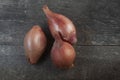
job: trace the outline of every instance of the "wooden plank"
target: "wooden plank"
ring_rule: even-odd
[[[1,25],[0,29],[1,35],[0,44],[6,44],[8,41],[3,37],[11,37],[8,35],[17,35],[12,37],[13,41],[15,41],[16,44],[21,45],[25,34],[31,27],[34,24],[38,24],[46,28],[48,26],[46,18],[42,10],[42,6],[45,4],[49,4],[47,5],[54,11],[65,15],[71,19],[74,23],[75,24],[77,29],[78,41],[77,45],[120,45],[120,14],[119,7],[118,3],[119,3],[117,0],[113,1],[113,0],[108,2],[107,0],[102,1],[90,0],[75,0],[77,1],[71,0],[67,1],[59,0],[61,1],[51,0],[53,1],[45,0],[47,1],[41,0],[36,1],[30,0],[21,0],[17,1],[11,0],[12,1],[4,0],[6,1],[0,0],[1,1],[0,6],[1,4],[0,15],[0,25]],[[19,41],[17,36],[19,36],[20,40]],[[57,4],[53,4],[54,1]],[[4,33],[7,31],[8,31],[8,33]],[[14,31],[14,34],[11,32]],[[11,44],[13,42],[11,41],[10,41]],[[9,27],[6,26],[10,25],[9,26]]]
[[[43,16],[43,14],[42,9],[41,9],[44,4],[48,4],[48,5],[53,11],[64,14],[65,15],[76,21],[80,21],[82,17],[83,18],[89,18],[87,19],[92,18],[93,20],[93,18],[97,19],[96,18],[104,21],[104,18],[110,19],[109,18],[119,19],[120,17],[119,12],[120,14],[119,8],[120,10],[119,5],[119,1],[117,0],[113,1],[113,0],[112,1],[106,0],[102,1],[92,0],[78,0],[80,1],[76,0],[77,1],[71,0],[67,1],[61,0],[60,1],[54,0],[51,1],[47,0],[40,0],[36,1],[30,0],[21,0],[17,1],[11,0],[10,1],[8,0],[2,1],[4,0],[0,0],[1,1],[0,5],[2,9],[6,9],[7,6],[8,10],[11,8],[12,9],[20,8],[26,9],[26,13],[27,13],[29,17],[31,15],[32,18],[36,17],[37,19],[37,16]],[[54,1],[57,4],[53,4]],[[74,14],[72,13],[73,11],[74,13]],[[58,6],[59,5],[61,6]],[[32,16],[33,15],[35,16]]]
[[[77,44],[82,45],[120,45],[120,29],[119,24],[120,26],[120,21],[116,21],[118,20],[114,21],[117,23],[115,24],[114,24],[111,22],[108,23],[107,21],[109,21],[108,19],[104,19],[105,22],[104,23],[98,20],[94,19],[84,19],[82,23],[81,21],[80,27],[77,27],[78,37],[79,43]]]
[[[23,44],[23,40],[26,33],[31,29],[33,25],[40,25],[43,29],[46,35],[49,35],[47,38],[53,41],[52,38],[52,36],[51,36],[48,28],[47,25],[44,24],[43,21],[40,22],[32,20],[26,21],[21,21],[23,20],[19,21],[7,20],[8,21],[1,20],[0,23],[1,27],[0,28],[0,44],[3,45],[9,45],[22,46]]]
[[[89,20],[87,23],[87,21],[79,27],[75,27],[77,28],[77,33],[78,41],[77,45],[79,46],[80,45],[120,45],[120,34],[119,30],[120,28],[118,26],[108,25],[107,24],[105,25],[94,20],[90,22]],[[23,43],[22,44],[24,37],[24,36],[27,32],[27,31],[31,29],[33,25],[37,24],[41,26],[49,38],[50,34],[48,27],[47,22],[44,21],[46,20],[41,21],[33,20],[24,21],[20,20],[22,21],[19,21],[15,20],[17,21],[7,20],[8,21],[1,20],[0,23],[1,27],[0,28],[0,44],[10,43],[12,45],[22,45]]]
[[[102,80],[119,80],[120,78],[119,73],[120,75],[120,62],[119,64],[120,58],[120,46],[77,46],[76,49],[77,57],[76,55],[75,67],[71,69],[65,70],[61,70],[56,68],[52,63],[48,52],[47,54],[46,52],[47,56],[46,55],[42,56],[45,57],[41,59],[38,64],[34,65],[30,65],[27,61],[24,55],[24,53],[23,46],[14,46],[0,45],[0,77],[1,80],[3,79],[8,80],[8,79],[17,80],[38,80],[40,79],[45,80],[67,80]]]

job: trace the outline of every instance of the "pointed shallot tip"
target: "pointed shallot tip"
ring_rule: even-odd
[[[37,25],[35,25],[31,28],[36,29],[42,29]]]
[[[29,63],[33,65],[37,63],[38,62],[34,62],[29,59],[31,58],[28,59]]]
[[[44,5],[42,9],[43,9],[44,13],[47,13],[47,11],[50,11],[47,5]]]
[[[48,9],[48,6],[47,5],[43,5],[43,9]]]
[[[27,61],[31,64],[34,64],[31,62],[29,57],[27,57]]]
[[[43,11],[47,17],[48,19],[52,11],[49,9],[47,5],[44,5],[42,9],[43,9]]]
[[[27,60],[30,64],[33,64],[28,56],[26,56]]]

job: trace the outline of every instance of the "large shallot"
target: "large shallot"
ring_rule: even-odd
[[[62,40],[60,39],[62,38],[57,37],[56,38],[51,51],[51,57],[54,64],[55,65],[60,68],[71,68],[74,64],[74,62],[76,54],[74,49],[72,45]]]
[[[53,37],[55,38],[55,34],[60,35],[58,34],[59,32],[62,37],[61,38],[65,41],[70,42],[68,43],[75,44],[77,42],[76,31],[75,27],[71,20],[66,17],[62,15],[51,11],[47,6],[48,5],[44,5],[43,8],[43,10],[45,14],[46,15],[48,20],[49,28]]]

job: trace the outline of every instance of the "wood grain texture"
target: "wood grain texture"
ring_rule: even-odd
[[[69,1],[59,1],[53,0],[52,2],[50,1],[44,1],[40,0],[36,1],[29,0],[21,1],[21,0],[17,2],[13,1],[9,2],[8,3],[3,1],[1,4],[0,15],[0,24],[2,29],[0,29],[0,32],[6,32],[3,30],[8,30],[10,31],[9,35],[12,34],[12,29],[15,31],[14,34],[18,35],[19,32],[24,33],[28,31],[32,25],[37,24],[43,27],[48,27],[46,18],[42,10],[42,6],[45,4],[49,4],[47,5],[54,11],[65,15],[71,19],[74,23],[76,26],[76,27],[78,34],[79,45],[120,45],[120,20],[119,9],[120,9],[117,1],[112,3],[112,1],[99,1],[91,0],[91,2],[87,0],[83,1],[84,0],[76,1],[71,0]],[[19,36],[22,36],[19,41],[22,41],[23,37],[24,34]],[[22,45],[21,44],[21,43],[16,42],[16,44]],[[53,1],[57,3],[53,5]],[[13,36],[12,38],[15,39],[17,38]],[[61,6],[56,6],[59,4],[61,4]],[[18,29],[20,30],[15,30]],[[3,36],[5,35],[0,35]],[[4,41],[6,42],[5,39]],[[3,37],[2,39],[4,39]],[[5,4],[2,4],[3,3]],[[75,13],[72,13],[73,12]],[[3,28],[4,27],[6,28]],[[21,28],[22,27],[24,28]]]
[[[2,49],[0,52],[0,77],[1,75],[0,79],[9,80],[9,79],[18,80],[33,80],[33,79],[37,80],[41,79],[46,80],[57,80],[55,79],[62,80],[84,80],[105,80],[119,80],[120,78],[119,73],[120,75],[120,62],[119,64],[120,58],[119,54],[120,50],[120,46],[78,46],[76,47],[77,53],[77,55],[75,63],[75,67],[71,69],[65,70],[61,70],[56,68],[52,63],[50,57],[48,53],[46,53],[47,55],[48,56],[44,55],[44,58],[40,60],[38,64],[34,65],[32,65],[27,62],[23,52],[23,47],[21,46],[12,46],[2,45],[0,48]],[[3,75],[5,76],[2,76]]]
[[[120,80],[120,0],[99,0],[101,1],[95,0],[0,0],[0,80],[55,80]],[[77,31],[78,43],[74,46],[76,51],[77,57],[76,56],[75,66],[74,68],[67,70],[62,70],[58,69],[52,64],[50,56],[50,49],[52,45],[53,39],[48,29],[47,20],[42,10],[42,6],[46,4],[50,7],[49,8],[55,12],[60,13],[68,17],[72,20],[76,27]],[[37,24],[40,25],[44,31],[48,39],[49,46],[48,47],[39,63],[35,65],[30,65],[27,61],[24,54],[23,43],[24,36],[28,30],[30,30],[32,26]]]

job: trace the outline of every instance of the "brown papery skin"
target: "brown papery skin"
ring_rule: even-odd
[[[52,48],[51,53],[51,58],[54,65],[55,65],[59,68],[63,69],[67,69],[73,67],[74,63],[74,62],[76,55],[75,51],[72,45],[68,43],[61,40],[55,40],[55,41]]]
[[[37,62],[42,55],[44,53],[47,42],[47,41],[46,37],[44,33],[40,27],[41,26],[36,25],[35,26],[34,25],[30,31],[27,31],[29,32],[25,35],[24,42],[24,47],[27,59],[28,59],[31,64],[33,64],[37,63]]]
[[[59,32],[62,37],[62,39],[72,44],[75,44],[77,42],[76,31],[75,27],[71,20],[66,17],[62,15],[51,11],[47,6],[48,5],[44,5],[43,8],[43,10],[48,20],[49,28],[53,37],[55,38],[55,34],[56,34],[60,35],[58,34]]]

